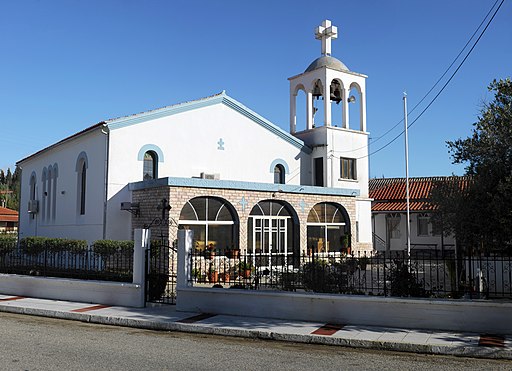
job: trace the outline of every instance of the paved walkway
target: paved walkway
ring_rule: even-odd
[[[134,308],[30,298],[0,294],[0,312],[6,312],[42,316],[101,324],[122,326],[157,330],[190,332],[296,342],[310,343],[433,354],[451,355],[490,358],[512,359],[512,336],[499,336],[488,334],[460,333],[361,326],[247,317],[181,312],[176,311],[175,305],[151,305],[146,308]]]

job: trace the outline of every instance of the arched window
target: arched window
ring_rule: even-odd
[[[81,173],[80,190],[80,214],[83,215],[85,214],[86,196],[86,176],[87,170],[85,162],[82,165]]]
[[[34,203],[36,203],[36,177],[35,172],[32,172],[29,183],[30,187],[29,200],[29,205],[28,207],[30,215],[31,215],[30,220],[34,219],[36,211],[35,210],[36,207],[33,206]]]
[[[53,185],[52,192],[53,190],[52,199],[52,219],[55,220],[56,216],[56,208],[57,188],[58,168],[58,166],[56,162],[53,166]]]
[[[293,209],[287,204],[277,201],[272,201],[271,200],[258,202],[251,210],[248,221],[248,253],[258,257],[267,256],[281,256],[282,258],[291,257],[293,253],[295,234],[294,228],[296,219]],[[289,259],[282,259],[278,262],[281,264]]]
[[[148,151],[144,153],[143,164],[143,180],[156,179],[157,177],[157,173],[158,155],[153,151]]]
[[[279,164],[274,167],[274,183],[277,184],[285,184],[285,170],[283,166],[284,165]]]
[[[51,206],[52,200],[52,179],[54,175],[53,172],[53,168],[51,165],[48,167],[47,182],[47,186],[45,194],[47,203],[46,215],[45,216],[43,212],[43,219],[45,218],[50,221],[51,216],[52,204]]]
[[[85,152],[81,152],[78,157],[76,166],[77,178],[77,209],[80,215],[85,215],[86,209],[86,204],[87,182],[87,175],[88,161],[87,156]]]
[[[307,232],[308,248],[313,252],[347,252],[350,245],[350,222],[346,210],[340,205],[328,203],[317,203],[311,210],[308,215],[307,224]]]
[[[41,183],[42,181],[42,186],[41,207],[41,218],[43,221],[46,217],[46,207],[48,195],[48,189],[47,191],[48,181],[48,174],[47,169],[48,168],[44,167],[42,172]]]
[[[194,234],[193,239],[193,244],[196,251],[203,251],[207,248],[220,250],[220,253],[225,253],[229,248],[238,247],[238,241],[236,237],[238,230],[238,220],[233,206],[223,199],[210,197],[199,197],[190,200],[185,204],[181,211],[179,222],[179,229],[185,229],[192,230]]]

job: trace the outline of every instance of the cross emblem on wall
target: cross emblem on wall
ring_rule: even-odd
[[[248,204],[248,202],[245,198],[245,196],[243,196],[239,203],[242,207],[242,212],[245,212],[245,209]]]
[[[332,26],[330,20],[324,20],[321,26],[318,26],[315,31],[315,38],[322,41],[322,55],[331,55],[331,39],[336,39],[338,35],[336,26]]]
[[[224,149],[224,144],[225,144],[222,138],[221,137],[217,143],[218,145],[218,150],[224,150],[225,148]]]
[[[306,212],[305,211],[305,209],[307,205],[304,201],[305,200],[301,200],[299,203],[299,207],[301,208],[302,213]]]

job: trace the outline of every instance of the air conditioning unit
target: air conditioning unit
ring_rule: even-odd
[[[39,210],[39,201],[37,200],[29,200],[28,205],[28,213],[33,214],[37,214]]]
[[[213,174],[208,174],[203,172],[200,174],[200,178],[202,179],[215,180],[220,180],[220,174],[217,173]]]

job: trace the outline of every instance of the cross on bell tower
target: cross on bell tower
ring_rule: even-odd
[[[332,26],[330,20],[324,20],[321,26],[318,26],[315,31],[315,38],[322,41],[322,55],[331,55],[331,39],[336,39],[338,35],[336,26]]]

